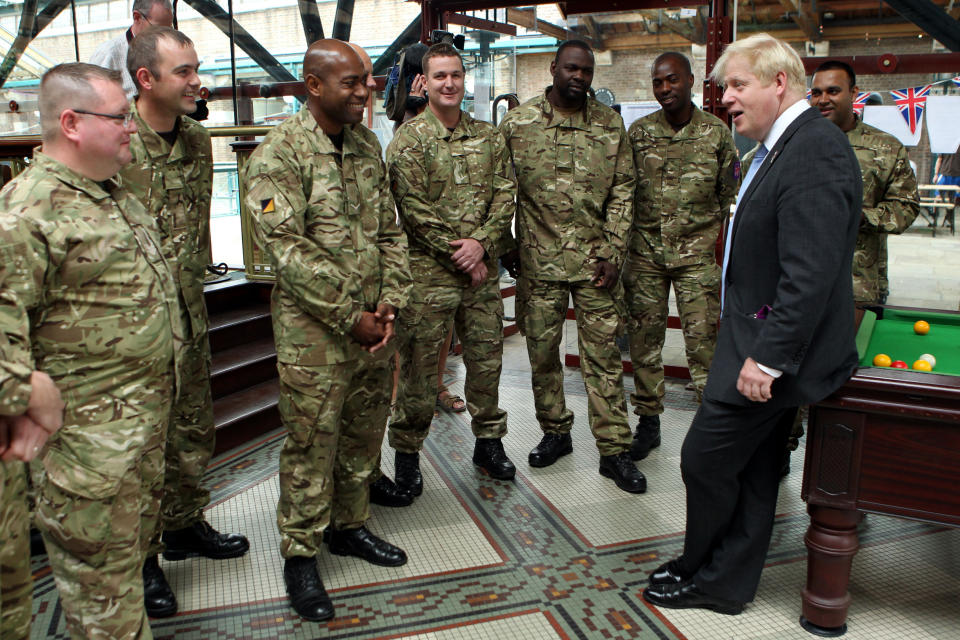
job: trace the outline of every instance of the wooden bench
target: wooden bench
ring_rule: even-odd
[[[949,226],[952,236],[955,232],[955,219],[957,210],[960,205],[960,186],[952,185],[919,185],[921,215],[929,222],[933,236],[936,236],[938,226]],[[942,219],[939,217],[942,211]]]

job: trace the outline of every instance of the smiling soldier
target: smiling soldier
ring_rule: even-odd
[[[423,492],[418,456],[430,427],[436,395],[438,352],[452,325],[462,343],[466,372],[465,391],[475,443],[472,461],[494,479],[512,480],[516,469],[505,453],[501,439],[506,434],[507,413],[498,406],[498,389],[502,364],[502,303],[499,290],[496,247],[509,231],[516,189],[510,174],[509,156],[502,136],[491,124],[475,120],[460,108],[464,93],[464,67],[458,51],[447,43],[433,45],[422,58],[428,93],[428,108],[400,127],[387,152],[391,186],[410,245],[410,264],[413,281],[409,304],[398,319],[401,367],[397,409],[389,429],[391,446],[396,449],[396,483],[416,496]]]
[[[628,131],[637,171],[633,224],[624,279],[629,314],[630,346],[636,389],[631,398],[635,413],[641,417],[629,452],[634,460],[644,459],[660,442],[660,417],[664,409],[664,372],[661,354],[665,338],[670,286],[674,288],[686,349],[686,359],[699,401],[705,384],[716,341],[719,312],[720,271],[715,258],[715,247],[722,221],[734,199],[737,182],[738,157],[730,131],[720,119],[697,108],[690,99],[694,80],[689,60],[680,53],[670,52],[658,55],[651,68],[653,92],[662,109],[634,122]]]
[[[204,520],[203,509],[209,502],[209,494],[200,484],[214,450],[215,436],[210,379],[210,354],[207,313],[203,296],[203,279],[206,266],[211,262],[209,224],[213,173],[210,135],[204,127],[186,115],[195,112],[200,82],[197,72],[199,61],[191,39],[170,27],[155,26],[145,29],[130,44],[127,67],[139,90],[132,110],[138,130],[131,140],[132,163],[120,173],[124,185],[145,206],[158,223],[164,254],[174,274],[187,345],[178,375],[181,383],[165,436],[164,475],[161,517],[144,564],[145,606],[150,617],[168,617],[177,613],[177,601],[157,561],[160,550],[169,561],[197,555],[220,560],[244,555],[250,546],[246,538],[239,534],[220,534]]]
[[[374,535],[364,526],[369,517],[368,482],[376,470],[390,402],[395,314],[405,303],[410,282],[404,236],[397,224],[381,150],[375,134],[360,124],[369,93],[362,60],[345,42],[327,39],[314,42],[305,55],[303,67],[307,106],[268,133],[245,167],[243,176],[248,188],[245,202],[253,217],[258,242],[265,250],[277,275],[271,306],[280,380],[279,412],[288,433],[280,454],[277,516],[286,587],[292,606],[301,617],[312,621],[329,620],[335,613],[316,566],[324,531],[330,528],[329,546],[331,553],[356,556],[379,566],[400,566],[408,560],[404,551]]]

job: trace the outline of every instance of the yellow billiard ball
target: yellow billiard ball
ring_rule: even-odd
[[[913,363],[912,369],[920,371],[932,371],[932,366],[927,360],[919,359]]]
[[[886,354],[881,353],[874,356],[873,361],[872,360],[874,366],[879,367],[887,367],[891,366],[892,361],[891,357]]]
[[[927,335],[930,329],[930,325],[926,321],[920,320],[914,323],[914,330],[916,334],[921,335]]]
[[[922,354],[918,359],[928,361],[932,368],[936,368],[936,361],[935,357],[931,354]]]

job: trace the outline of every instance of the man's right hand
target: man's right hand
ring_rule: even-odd
[[[0,432],[6,431],[6,446],[1,450],[0,459],[6,462],[17,460],[27,462],[33,460],[46,442],[50,434],[46,428],[25,415],[12,417],[3,416],[0,420]]]
[[[379,321],[374,312],[363,311],[360,319],[351,330],[351,336],[367,349],[383,340],[385,333],[384,325]]]
[[[30,378],[31,392],[27,410],[25,415],[33,422],[40,426],[50,434],[54,432],[62,426],[64,405],[59,390],[48,374],[40,371],[33,371]]]
[[[471,279],[471,287],[478,287],[485,281],[488,275],[488,270],[485,263],[481,261],[482,262],[477,263],[474,268],[467,272]]]

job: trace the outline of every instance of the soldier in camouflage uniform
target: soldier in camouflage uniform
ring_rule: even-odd
[[[852,109],[852,102],[858,93],[854,72],[847,64],[839,61],[829,61],[820,65],[813,76],[810,103],[845,132],[860,165],[863,179],[863,212],[853,260],[854,300],[859,305],[879,304],[881,295],[881,263],[886,261],[884,248],[887,234],[900,234],[910,226],[919,212],[919,199],[916,180],[904,146],[894,137],[863,122]]]
[[[60,389],[66,405],[62,429],[53,435],[38,457],[42,463],[35,520],[46,545],[69,632],[73,638],[152,638],[144,607],[141,565],[159,514],[165,432],[174,390],[176,364],[183,342],[175,284],[161,249],[156,223],[137,200],[111,179],[130,159],[129,138],[135,129],[117,72],[76,62],[52,68],[41,81],[40,110],[43,144],[30,167],[0,192],[0,264],[7,265],[0,288],[0,323],[10,347],[4,349],[4,370],[13,374],[3,387],[3,406],[21,405],[30,392],[24,384],[31,369],[45,370]]]
[[[594,58],[590,46],[572,39],[561,44],[551,65],[554,84],[543,93],[507,113],[500,127],[510,151],[518,182],[517,236],[520,268],[517,291],[518,324],[526,339],[537,418],[545,435],[528,457],[531,467],[547,466],[572,450],[571,428],[575,418],[565,405],[562,368],[558,353],[569,297],[573,297],[583,377],[588,396],[589,422],[601,456],[600,474],[614,479],[618,487],[628,492],[643,492],[647,482],[628,455],[631,435],[627,420],[621,357],[614,338],[621,333],[624,314],[619,276],[632,217],[635,178],[632,155],[622,120],[613,110],[587,96],[593,78]]]
[[[344,42],[321,39],[310,46],[303,61],[308,96],[306,107],[268,133],[245,166],[246,204],[252,214],[258,242],[267,253],[277,276],[271,306],[280,380],[279,410],[288,434],[280,455],[280,496],[277,510],[286,585],[292,607],[307,620],[325,620],[335,614],[315,564],[324,531],[330,526],[329,547],[334,554],[355,555],[375,564],[394,566],[406,563],[405,552],[370,533],[364,525],[369,516],[368,483],[376,468],[390,401],[395,313],[405,304],[410,281],[404,235],[397,225],[381,150],[374,133],[359,124],[369,94],[360,57]]]
[[[697,108],[690,100],[694,79],[688,58],[672,51],[658,56],[651,67],[653,92],[662,109],[634,122],[628,132],[637,172],[633,225],[623,277],[629,314],[630,351],[636,389],[630,400],[640,418],[629,454],[635,461],[645,458],[660,442],[660,415],[664,409],[664,369],[661,355],[666,333],[670,286],[674,288],[685,343],[687,364],[699,399],[706,381],[716,341],[719,315],[720,270],[715,257],[715,247],[722,222],[736,195],[738,160],[730,129],[719,119]]]
[[[200,81],[197,73],[198,59],[191,39],[170,27],[149,27],[132,41],[128,57],[129,71],[138,86],[138,96],[132,108],[138,130],[131,140],[132,162],[119,173],[123,184],[157,220],[164,255],[173,272],[178,292],[186,345],[179,374],[182,385],[172,411],[165,449],[165,471],[160,528],[154,533],[152,546],[144,565],[145,604],[150,617],[166,617],[176,614],[177,601],[158,563],[157,554],[163,550],[165,559],[177,560],[196,555],[219,559],[242,556],[250,546],[243,535],[218,533],[204,520],[203,509],[209,502],[209,493],[200,484],[214,450],[215,434],[210,381],[210,354],[207,313],[203,296],[203,282],[206,265],[211,262],[209,223],[213,172],[210,136],[205,127],[185,115],[195,110]],[[161,528],[166,549],[161,543]]]
[[[429,106],[420,114],[400,127],[386,152],[391,187],[410,246],[409,258],[412,280],[408,305],[398,314],[397,326],[401,370],[396,410],[389,428],[389,443],[395,450],[396,485],[418,496],[423,491],[418,456],[430,427],[436,400],[438,351],[453,324],[462,343],[466,370],[465,392],[476,442],[472,461],[496,479],[513,479],[516,469],[506,455],[501,441],[507,430],[507,413],[497,405],[502,360],[503,305],[500,297],[497,249],[513,218],[516,187],[510,176],[509,156],[500,132],[490,124],[475,120],[459,108],[464,94],[464,70],[459,53],[450,44],[433,45],[423,58]]]

